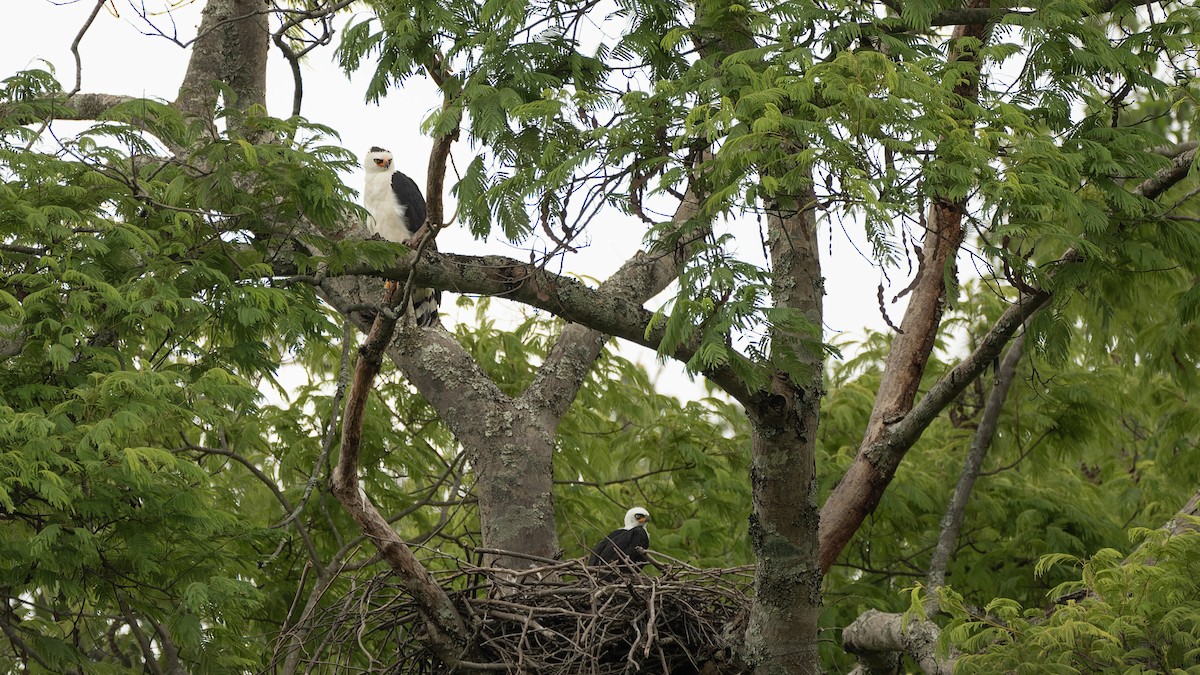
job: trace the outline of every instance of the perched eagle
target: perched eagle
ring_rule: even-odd
[[[645,526],[650,520],[647,509],[640,507],[632,507],[625,515],[625,527],[614,531],[595,545],[588,562],[589,566],[616,564],[625,571],[639,570],[648,560],[637,548],[649,548],[649,536]]]
[[[364,159],[365,180],[364,205],[370,214],[367,224],[369,230],[389,241],[415,245],[410,239],[422,226],[426,217],[426,204],[419,188],[412,179],[400,171],[393,169],[393,156],[391,152],[377,146],[371,148]],[[427,327],[437,323],[441,290],[417,288],[412,293],[413,315],[418,326]],[[394,285],[390,281],[387,287],[390,291]]]

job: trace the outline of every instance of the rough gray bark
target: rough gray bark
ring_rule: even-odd
[[[266,106],[266,68],[270,34],[267,7],[259,0],[208,0],[203,10],[198,36],[193,46],[187,70],[174,105],[186,116],[211,121],[218,97],[214,83],[222,83],[236,96],[236,100],[225,103],[243,111],[253,105]]]
[[[427,251],[420,259],[402,258],[383,268],[369,265],[349,266],[342,271],[345,276],[371,276],[404,281],[411,275],[416,283],[449,291],[502,297],[551,312],[568,321],[656,350],[662,341],[663,331],[661,321],[647,332],[653,314],[637,302],[617,293],[590,287],[575,278],[559,275],[529,263],[501,256],[469,256]],[[741,403],[751,400],[754,393],[731,369],[725,367],[706,372],[705,376]],[[641,254],[628,263],[628,267],[637,268],[652,265],[651,269],[670,264],[673,259]],[[668,355],[685,364],[695,353],[699,343],[685,343]],[[334,278],[327,277],[324,284]]]
[[[758,674],[820,673],[817,633],[821,604],[821,572],[818,559],[818,516],[815,453],[820,401],[823,394],[820,330],[822,325],[824,288],[821,273],[813,195],[805,195],[804,205],[789,204],[789,210],[782,210],[778,204],[767,207],[769,250],[773,272],[773,299],[777,306],[799,310],[818,333],[806,336],[772,335],[773,350],[791,350],[806,372],[798,375],[804,379],[795,382],[786,374],[778,371],[772,379],[770,391],[757,395],[745,409],[753,427],[751,477],[753,508],[750,521],[750,534],[755,556],[755,597],[746,634],[745,657]]]
[[[1197,526],[1186,518],[1200,516],[1200,490],[1193,496],[1177,514],[1164,526],[1167,531],[1174,535],[1197,530]]]
[[[6,359],[20,354],[24,347],[27,339],[27,333],[25,329],[19,325],[14,325],[10,326],[0,326],[0,360]]]

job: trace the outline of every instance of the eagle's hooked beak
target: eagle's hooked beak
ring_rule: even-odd
[[[376,158],[374,161],[376,165],[382,168],[389,168],[392,161],[391,159]]]
[[[649,515],[639,515],[636,519],[639,524],[644,524],[650,521]]]

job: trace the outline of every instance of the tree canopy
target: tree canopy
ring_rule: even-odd
[[[4,669],[49,672],[481,671],[507,667],[482,636],[483,626],[514,625],[548,640],[551,629],[504,608],[480,617],[465,597],[503,597],[502,577],[582,556],[635,503],[652,511],[653,580],[683,568],[752,570],[742,615],[723,629],[719,672],[794,673],[839,669],[888,670],[901,651],[926,672],[1020,670],[1047,663],[1066,672],[1195,665],[1197,614],[1181,593],[1199,559],[1191,526],[1200,475],[1194,427],[1200,266],[1194,124],[1197,8],[1174,0],[1124,3],[1057,0],[1010,7],[979,2],[835,3],[638,0],[582,3],[496,1],[270,3],[207,0],[175,101],[68,88],[45,69],[6,73],[0,93],[0,624]],[[367,102],[426,77],[439,92],[421,129],[429,138],[426,227],[408,246],[367,238],[355,188],[361,148],[340,147],[336,120],[305,119],[302,62],[331,53],[347,73],[368,72]],[[847,230],[862,233],[883,276],[876,301],[907,299],[887,330],[853,340],[823,335],[824,242]],[[615,221],[641,224],[643,249],[596,280],[572,274],[573,255]],[[407,320],[403,296],[383,293],[384,279],[460,293],[455,323],[421,330]],[[707,388],[692,401],[664,395],[626,350],[633,345],[685,365]],[[444,227],[529,248],[527,259],[434,249]],[[292,111],[266,110],[267,60],[274,49],[294,68]],[[916,627],[942,639],[938,650],[887,641]],[[497,320],[497,303],[524,306],[520,321]],[[623,655],[606,668],[660,668]],[[473,154],[465,167],[448,160],[463,145]]]

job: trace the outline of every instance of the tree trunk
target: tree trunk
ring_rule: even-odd
[[[484,548],[552,559],[560,554],[555,521],[552,482],[556,430],[609,337],[596,330],[569,323],[550,351],[530,386],[517,398],[508,397],[494,384],[450,334],[438,329],[420,329],[403,325],[386,353],[437,411],[462,445],[475,474]],[[685,243],[672,255],[637,254],[601,285],[600,290],[639,305],[663,290],[678,274],[679,266],[687,256]],[[322,296],[337,310],[353,319],[361,331],[371,328],[361,315],[350,313],[350,308],[374,301],[380,294],[380,279],[367,277],[327,278],[321,285]],[[689,190],[681,201],[673,218],[674,227],[686,227],[698,215],[698,198]],[[514,569],[535,565],[528,557],[491,555],[486,563]],[[521,285],[537,284],[534,279],[522,279]]]
[[[820,673],[817,633],[821,604],[821,573],[818,562],[817,534],[819,514],[816,491],[815,452],[820,400],[823,393],[821,331],[823,288],[812,196],[806,194],[807,204],[784,212],[777,204],[768,208],[769,247],[774,273],[773,297],[777,306],[798,309],[814,328],[816,335],[790,336],[772,333],[773,350],[790,350],[805,369],[803,381],[793,382],[785,373],[776,373],[769,391],[759,396],[746,410],[753,426],[751,477],[753,507],[750,523],[750,536],[755,555],[755,597],[746,636],[746,658],[758,675]]]

